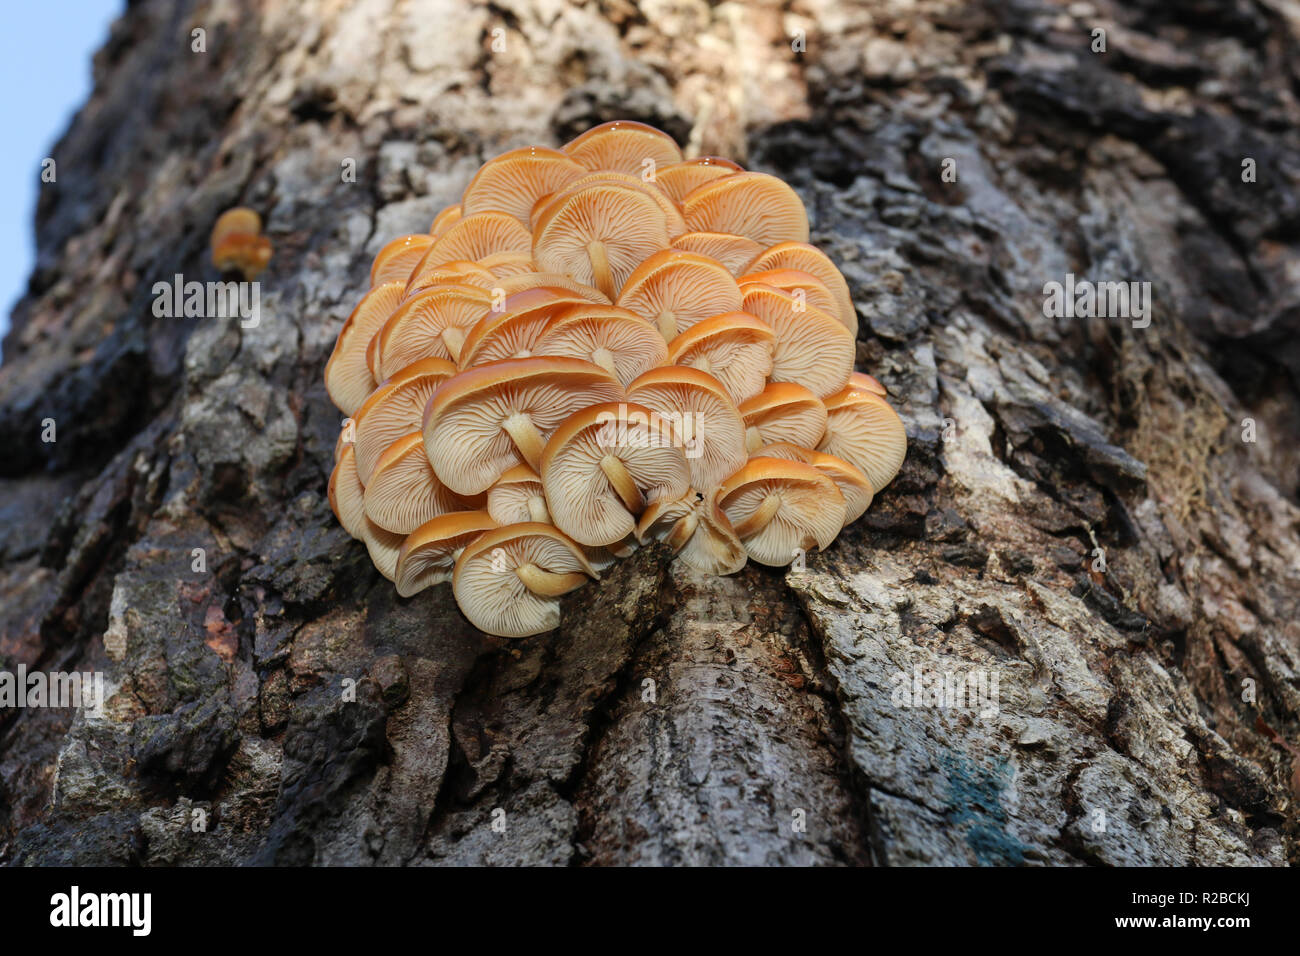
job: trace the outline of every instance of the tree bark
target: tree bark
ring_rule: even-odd
[[[37,218],[39,262],[6,341],[0,379],[0,669],[103,671],[111,694],[102,717],[52,707],[0,711],[0,860],[12,863],[621,864],[1284,864],[1298,857],[1292,747],[1300,726],[1300,164],[1300,11],[1286,0],[1034,2],[569,3],[564,0],[304,0],[291,4],[144,1],[130,6],[95,61],[96,90],[54,151],[59,178],[43,187]],[[333,519],[325,494],[340,417],[322,388],[322,365],[384,242],[427,227],[483,160],[518,144],[554,144],[613,117],[650,121],[689,146],[786,177],[807,201],[816,241],[845,271],[861,318],[858,365],[885,383],[908,428],[908,462],[863,518],[802,567],[705,579],[646,548],[568,598],[558,632],[514,642],[481,635],[460,617],[446,585],[400,600]],[[261,211],[276,253],[261,283],[261,322],[154,316],[155,282],[215,279],[205,242],[216,215],[240,203]],[[1151,320],[1049,317],[1044,284],[1076,279],[1151,283]],[[913,683],[977,674],[997,691],[979,705],[910,698]]]

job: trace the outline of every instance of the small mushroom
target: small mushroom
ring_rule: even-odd
[[[716,377],[737,405],[761,392],[772,369],[772,357],[775,346],[775,334],[770,327],[748,313],[736,311],[712,317],[696,323],[675,337],[668,346],[667,359],[669,363],[697,368]]]
[[[541,478],[528,464],[521,464],[505,471],[487,492],[487,510],[497,524],[504,525],[525,522],[552,523]]]
[[[497,523],[503,525],[530,522],[553,523],[546,501],[542,479],[526,463],[506,471],[487,492],[487,509]],[[612,550],[606,547],[579,545],[593,568],[602,572],[616,561],[615,550],[621,558],[631,553],[632,548],[625,546],[625,542],[619,542]]]
[[[531,221],[535,224],[548,206],[577,191],[601,184],[624,187],[637,190],[649,196],[664,214],[669,237],[674,237],[687,232],[680,206],[653,182],[648,182],[642,177],[612,170],[601,170],[587,173],[569,183],[562,189],[540,200],[530,213]]]
[[[677,440],[684,448],[693,487],[712,489],[724,477],[743,465],[746,455],[744,422],[726,390],[716,378],[697,369],[680,366],[664,366],[650,370],[628,385],[627,400],[649,407],[670,423]]]
[[[682,448],[672,442],[671,432],[651,409],[636,404],[624,402],[594,405],[572,414],[554,431],[543,452],[540,471],[547,502],[555,524],[578,543],[590,546],[613,546],[634,533],[637,517],[649,502],[678,499],[688,491],[690,475]]]
[[[616,301],[619,306],[634,312],[653,324],[668,342],[697,322],[718,314],[741,310],[742,295],[734,278],[719,261],[692,253],[669,249],[649,256],[629,276]]]
[[[853,523],[868,509],[873,497],[873,490],[868,479],[859,469],[838,457],[785,442],[775,442],[758,449],[757,456],[779,458],[803,462],[812,465],[834,482],[845,499],[846,509],[845,525]]]
[[[426,234],[412,234],[400,237],[386,244],[379,252],[373,261],[370,274],[372,288],[388,282],[396,282],[407,283],[416,267],[423,259],[427,251],[434,243],[434,238]]]
[[[822,549],[828,547],[843,527],[846,514],[845,501],[834,482],[812,466],[802,462],[766,457],[755,457],[718,487],[717,500],[750,557],[767,566],[783,566],[792,562],[800,551],[807,551],[814,545]]]
[[[560,312],[547,322],[532,348],[532,354],[579,358],[600,366],[615,376],[624,386],[649,369],[665,363],[667,352],[663,339],[655,329],[634,313],[611,305],[588,304],[572,306]]]
[[[672,248],[705,256],[720,261],[732,276],[738,276],[744,273],[749,265],[761,252],[763,248],[760,244],[748,238],[724,233],[704,232],[688,232],[672,239]]]
[[[793,383],[772,382],[762,392],[740,405],[739,410],[745,422],[747,451],[753,453],[766,444],[773,442],[788,442],[802,447],[815,448],[826,431],[827,413],[824,405],[811,391]]]
[[[436,215],[431,226],[429,232],[435,239],[444,235],[449,228],[459,222],[463,215],[462,204],[455,204],[445,208]]]
[[[598,182],[565,193],[547,205],[539,215],[533,231],[532,257],[541,271],[559,272],[598,289],[613,300],[626,280],[645,258],[669,245],[668,220],[662,208],[647,190],[605,182]]]
[[[531,246],[531,237],[526,227],[514,217],[502,212],[487,212],[461,218],[447,229],[429,248],[419,266],[422,269],[430,265],[453,260],[479,261],[491,255],[503,253],[528,253]]]
[[[655,182],[670,198],[679,203],[694,189],[705,183],[744,170],[737,164],[722,157],[710,156],[686,160],[656,169]]]
[[[870,392],[884,398],[888,395],[884,386],[874,377],[865,373],[854,371],[850,376],[849,381],[846,387],[854,390]]]
[[[439,479],[459,495],[484,493],[506,470],[524,461],[538,471],[546,439],[565,418],[586,406],[625,398],[621,384],[602,368],[577,359],[554,357],[532,357],[499,361],[460,372],[437,390],[426,409],[423,426],[426,451]]]
[[[809,234],[808,218],[802,202],[793,189],[777,177],[755,172],[740,172],[702,184],[682,199],[682,209],[688,230],[729,233],[744,236],[764,246],[786,241],[808,242]]]
[[[537,271],[537,268],[533,261],[531,254],[527,252],[503,252],[483,257],[478,263],[488,269],[499,279],[517,276]]]
[[[377,525],[366,516],[364,509],[364,492],[356,474],[353,446],[349,443],[344,445],[331,475],[328,490],[331,507],[344,530],[365,545],[372,562],[384,577],[394,581],[398,556],[405,536],[387,530]]]
[[[532,146],[509,151],[485,163],[471,180],[464,192],[462,200],[463,215],[468,216],[483,212],[501,212],[512,216],[527,226],[533,205],[541,197],[552,193],[585,174],[588,170],[563,152],[542,147]]]
[[[337,519],[346,532],[354,538],[361,538],[365,523],[364,500],[364,489],[358,477],[353,443],[345,443],[340,447],[328,484],[328,500]]]
[[[532,349],[551,319],[568,308],[586,303],[586,299],[580,294],[563,288],[542,286],[530,288],[499,300],[470,330],[461,349],[459,365],[462,369],[511,358],[523,358],[532,355]]]
[[[245,280],[251,281],[257,278],[269,263],[272,253],[272,247],[269,239],[261,234],[262,225],[260,216],[253,210],[242,207],[238,207],[225,211],[216,221],[210,235],[210,243],[213,265],[222,273],[234,271],[242,274]]]
[[[352,416],[377,384],[367,363],[366,353],[371,340],[401,303],[405,285],[404,281],[385,283],[370,290],[352,312],[340,332],[324,372],[325,384],[330,398],[345,415]]]
[[[414,363],[401,370],[374,390],[353,417],[355,433],[357,472],[362,485],[368,483],[376,463],[394,441],[421,427],[424,408],[438,386],[456,373],[455,365],[443,359],[429,358]]]
[[[797,297],[801,295],[806,303],[832,315],[836,314],[837,304],[833,296],[822,281],[809,273],[793,269],[773,269],[760,272],[747,273],[736,280],[743,292],[748,286],[755,284],[764,284],[788,292]]]
[[[560,597],[598,576],[579,547],[553,525],[537,523],[523,523],[486,531],[465,548],[453,568],[453,593],[465,617],[480,630],[501,637],[523,637],[555,629],[560,621]]]
[[[639,175],[646,169],[648,159],[653,169],[682,161],[680,148],[672,138],[658,129],[639,122],[620,120],[598,125],[576,137],[563,147],[564,152],[588,170],[613,170]]]
[[[442,514],[429,520],[406,537],[399,551],[395,573],[395,583],[398,594],[403,597],[410,597],[428,587],[451,580],[455,564],[465,548],[483,533],[499,525],[485,510]]]
[[[393,442],[379,459],[364,489],[364,507],[366,516],[376,525],[390,532],[407,535],[428,520],[441,514],[470,509],[482,503],[452,493],[437,478],[426,456],[421,432],[415,431]]]
[[[894,410],[880,395],[848,387],[824,400],[828,418],[826,432],[817,449],[838,457],[860,469],[866,476],[877,495],[898,473],[906,454],[907,440],[905,427]]]
[[[756,273],[777,269],[795,269],[815,276],[827,287],[837,305],[833,313],[855,338],[858,328],[858,319],[846,281],[839,270],[824,252],[806,242],[780,242],[758,253],[747,265],[745,272]]]
[[[477,263],[464,260],[454,260],[422,268],[417,266],[407,283],[404,300],[408,300],[426,289],[443,284],[462,284],[490,290],[497,284],[498,280],[491,272]]]
[[[468,333],[488,311],[492,302],[492,294],[475,286],[456,284],[444,284],[431,287],[400,304],[380,330],[375,347],[376,363],[376,378],[385,378],[416,361],[430,357],[458,361]]]
[[[495,294],[509,296],[535,288],[548,287],[576,293],[588,301],[606,305],[611,304],[609,298],[596,289],[578,282],[565,275],[554,273],[527,272],[521,274],[497,278],[492,288]]]
[[[675,501],[660,500],[649,505],[638,522],[636,534],[639,541],[645,543],[652,539],[666,541],[683,563],[707,574],[726,575],[735,573],[744,568],[748,555],[726,516],[717,505],[716,496],[701,497],[693,491]]]
[[[762,283],[752,283],[743,290],[743,310],[754,315],[772,328],[777,339],[773,357],[772,381],[802,384],[820,398],[843,388],[852,371],[855,354],[855,340],[845,327],[831,315],[797,298],[790,293]]]

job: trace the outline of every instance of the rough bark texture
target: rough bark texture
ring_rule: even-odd
[[[0,713],[0,861],[19,863],[617,864],[628,863],[1284,864],[1298,857],[1290,742],[1300,729],[1300,152],[1300,7],[1289,0],[1057,3],[1028,0],[756,3],[403,0],[152,3],[132,4],[96,61],[97,89],[55,151],[59,178],[40,197],[38,270],[15,315],[0,375],[0,669],[104,670],[113,693],[102,719],[55,708]],[[649,120],[691,145],[788,177],[808,202],[816,241],[843,266],[862,319],[858,363],[886,383],[910,434],[908,463],[866,516],[800,572],[750,567],[732,579],[697,578],[648,548],[568,599],[560,632],[512,643],[467,626],[444,586],[401,601],[334,521],[324,493],[339,419],[321,385],[322,364],[384,241],[427,226],[485,158],[522,143],[553,144],[611,117]],[[155,318],[151,285],[162,278],[213,279],[205,241],[216,214],[237,203],[260,209],[275,247],[256,329],[228,320]],[[1152,322],[1045,318],[1043,285],[1070,272],[1087,279],[1152,282]],[[997,711],[898,705],[895,673],[988,673],[1000,682]],[[1091,51],[1093,27],[1107,30],[1107,52]],[[57,442],[40,441],[44,418],[57,422]]]

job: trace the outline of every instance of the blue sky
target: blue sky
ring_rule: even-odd
[[[0,32],[0,88],[5,90],[3,113],[4,149],[0,150],[0,308],[0,337],[8,330],[11,309],[25,289],[34,259],[33,217],[40,183],[41,161],[48,156],[74,114],[89,95],[92,85],[91,68],[93,54],[107,38],[111,22],[124,10],[124,0],[47,0],[5,4],[5,26]]]

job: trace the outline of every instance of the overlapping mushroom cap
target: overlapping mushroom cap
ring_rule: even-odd
[[[404,598],[446,581],[470,623],[491,634],[517,638],[557,627],[562,597],[641,544],[664,540],[680,562],[703,573],[732,575],[749,561],[784,566],[812,547],[826,548],[898,472],[906,452],[906,434],[879,381],[853,368],[858,321],[847,284],[831,260],[810,242],[807,212],[797,194],[781,180],[718,157],[684,158],[673,138],[644,124],[621,120],[591,129],[559,149],[525,146],[489,160],[425,233],[397,237],[381,248],[371,269],[369,289],[343,326],[325,371],[326,391],[346,416],[329,484],[330,503],[345,530],[365,544],[376,566]]]

